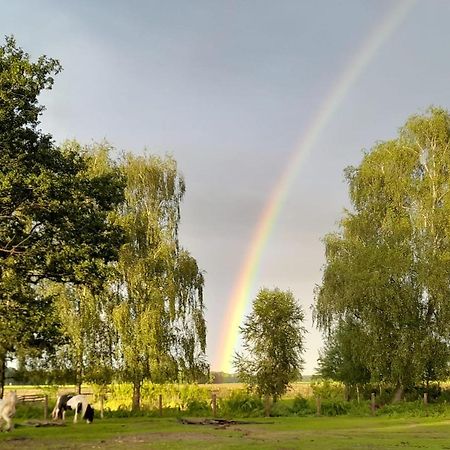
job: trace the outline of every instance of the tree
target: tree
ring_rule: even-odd
[[[315,315],[318,326],[327,332],[336,328],[342,321],[358,323],[364,332],[361,336],[361,343],[366,349],[367,364],[372,380],[392,383],[400,389],[420,381],[428,381],[445,372],[449,358],[450,316],[450,183],[450,115],[442,109],[431,108],[427,114],[410,118],[401,130],[398,139],[377,144],[364,157],[358,168],[349,167],[345,172],[353,211],[346,211],[340,223],[340,232],[325,236],[326,264],[321,286],[316,290]]]
[[[5,325],[0,329],[0,384],[8,352],[35,344],[36,331],[41,325],[41,311],[33,306],[37,296],[33,287],[45,279],[59,282],[88,283],[99,288],[107,273],[107,264],[117,258],[117,252],[123,238],[122,228],[109,220],[109,213],[123,198],[123,180],[114,174],[93,174],[88,172],[86,156],[80,153],[78,148],[55,146],[50,135],[43,133],[39,128],[39,117],[44,108],[37,101],[42,90],[52,88],[54,75],[61,70],[60,62],[43,56],[33,63],[29,55],[17,46],[13,38],[9,37],[0,49],[0,307]],[[15,314],[20,309],[24,314]],[[21,333],[28,328],[29,333]]]
[[[239,379],[260,395],[269,396],[275,401],[287,390],[289,383],[300,378],[303,361],[302,356],[304,349],[304,339],[305,329],[302,324],[304,319],[304,314],[291,292],[287,291],[261,289],[253,302],[252,311],[240,328],[243,340],[244,354],[235,353],[234,363]]]
[[[348,322],[340,321],[328,336],[324,348],[319,353],[318,366],[318,374],[325,379],[330,379],[344,383],[347,388],[347,393],[350,387],[355,386],[358,390],[360,385],[364,385],[370,381],[370,372],[366,364],[366,353],[369,349],[360,344],[367,342],[367,338],[360,324],[356,322]]]
[[[117,304],[113,312],[113,320],[119,336],[119,347],[124,378],[133,383],[133,409],[140,408],[140,391],[143,380],[164,381],[185,378],[192,380],[208,369],[205,356],[206,338],[206,329],[204,317],[203,294],[204,278],[194,258],[179,245],[178,228],[180,217],[180,205],[185,189],[184,179],[178,174],[176,162],[170,157],[145,156],[139,157],[127,154],[123,162],[123,169],[127,182],[125,201],[119,213],[118,219],[126,231],[126,243],[121,247],[118,268],[119,275],[113,290],[117,298]]]

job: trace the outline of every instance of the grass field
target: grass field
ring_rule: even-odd
[[[176,419],[164,418],[130,418],[97,420],[92,424],[79,423],[75,425],[69,420],[64,427],[33,427],[25,425],[25,421],[16,421],[15,431],[0,434],[0,448],[5,450],[14,449],[85,449],[90,448],[113,449],[142,449],[146,448],[173,449],[205,448],[210,449],[302,449],[306,450],[359,449],[450,449],[450,419],[425,417],[416,418],[357,417],[341,416],[339,417],[323,417],[254,419],[257,424],[240,424],[222,428],[206,425],[186,425],[179,423]]]

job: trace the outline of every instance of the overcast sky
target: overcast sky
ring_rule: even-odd
[[[0,34],[14,34],[19,44],[34,57],[44,54],[59,59],[65,70],[57,77],[53,90],[40,98],[47,107],[41,127],[53,135],[57,143],[73,137],[85,144],[106,139],[118,149],[139,152],[146,148],[157,154],[173,154],[185,178],[187,189],[182,209],[181,244],[190,251],[206,274],[205,298],[208,327],[208,352],[213,371],[218,365],[220,331],[233,290],[261,212],[295,148],[330,91],[368,35],[399,2],[392,0],[279,0],[129,1],[62,0],[18,1],[0,0]],[[291,290],[307,312],[307,345],[305,373],[313,373],[322,336],[313,328],[310,311],[315,284],[320,283],[324,261],[323,235],[334,230],[348,200],[347,187],[343,179],[343,168],[360,163],[363,149],[370,149],[377,141],[391,139],[409,115],[424,112],[430,104],[450,108],[450,0],[418,0],[354,83],[299,170],[264,251],[252,296],[262,287]]]

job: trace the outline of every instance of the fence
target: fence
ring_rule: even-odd
[[[18,397],[18,402],[21,403],[32,403],[43,402],[43,410],[44,420],[47,420],[48,416],[48,395],[30,394],[26,394],[28,395],[22,395]]]
[[[48,420],[49,416],[49,399],[48,395],[44,394],[26,394],[24,395],[18,396],[18,402],[23,404],[28,403],[43,403],[43,416],[44,420]],[[217,393],[212,391],[211,398],[211,408],[213,417],[217,417]],[[100,418],[104,419],[104,407],[105,395],[101,394],[98,397]],[[159,416],[162,417],[163,415],[163,395],[159,393],[158,400],[158,408]],[[82,395],[91,396],[95,395],[90,392],[88,393],[82,393]]]
[[[26,394],[18,397],[18,403],[38,403],[42,402],[43,406],[43,414],[44,420],[48,420],[49,414],[48,416],[49,400],[48,395],[38,394]],[[212,416],[217,418],[217,392],[211,392],[211,399],[210,404]],[[377,404],[375,392],[371,394],[370,408],[373,416],[377,410],[380,406]],[[104,419],[104,407],[105,395],[101,394],[98,397],[100,418]],[[321,396],[315,396],[316,406],[316,415],[319,416],[322,414],[322,400]],[[159,393],[158,398],[158,412],[160,417],[162,417],[164,408],[163,395]],[[428,393],[423,393],[423,403],[424,407],[427,407],[429,402]],[[81,395],[93,396],[93,393],[84,393]],[[269,409],[269,405],[265,405],[267,410]]]

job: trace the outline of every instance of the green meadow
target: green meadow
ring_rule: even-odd
[[[26,425],[26,421],[16,421],[15,431],[0,434],[0,448],[6,450],[19,448],[24,449],[79,449],[92,448],[115,449],[140,449],[146,448],[169,449],[203,448],[214,449],[302,449],[306,450],[357,449],[450,449],[450,418],[434,417],[408,418],[362,417],[337,416],[339,417],[298,417],[254,419],[251,424],[238,424],[223,428],[209,425],[185,425],[172,418],[131,417],[127,418],[96,420],[91,426],[84,423],[73,424],[69,418],[65,426],[37,427]]]

